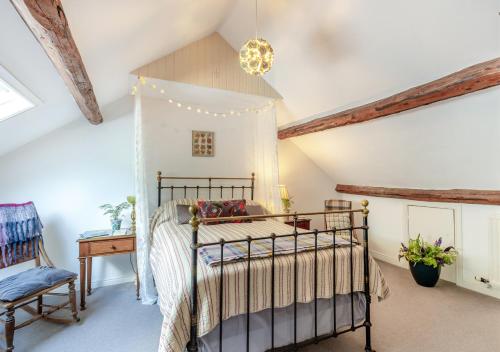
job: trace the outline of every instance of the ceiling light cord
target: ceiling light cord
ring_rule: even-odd
[[[256,27],[255,37],[257,40],[258,36],[258,0],[256,0],[255,3],[255,29]]]

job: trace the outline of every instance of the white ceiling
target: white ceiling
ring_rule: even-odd
[[[358,105],[429,81],[476,63],[499,56],[499,0],[423,0],[417,1],[383,0],[372,1],[360,0],[260,0],[259,5],[259,34],[269,40],[275,51],[274,68],[264,77],[283,97],[286,105],[291,114],[287,119],[291,121],[330,111]],[[239,48],[254,32],[254,2],[247,0],[239,0],[219,30],[222,36],[235,48]]]
[[[233,4],[233,0],[187,0],[183,1],[173,0],[84,0],[62,0],[71,29],[96,92],[97,99],[100,105],[105,105],[119,98],[129,91],[128,74],[135,69],[214,32],[228,13]]]
[[[81,54],[94,88],[98,102],[102,110],[109,104],[128,94],[130,87],[128,80],[129,73],[136,68],[214,32],[225,17],[233,4],[233,0],[191,0],[187,1],[165,0],[62,0],[73,36]],[[41,100],[42,104],[31,110],[0,123],[0,156],[77,118],[83,118],[73,99],[51,63],[36,40],[12,6],[9,1],[0,1],[0,64],[4,67],[35,95]]]

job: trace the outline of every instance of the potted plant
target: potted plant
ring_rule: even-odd
[[[112,232],[114,232],[121,229],[121,225],[122,221],[121,216],[122,211],[130,207],[130,204],[127,202],[123,202],[115,206],[108,204],[101,205],[100,208],[104,210],[104,215],[109,215],[110,217]]]
[[[419,285],[427,287],[434,287],[439,279],[442,265],[452,265],[458,254],[454,247],[450,246],[444,249],[441,247],[442,243],[442,238],[440,238],[432,244],[425,242],[419,234],[416,239],[410,239],[407,247],[402,242],[399,254],[399,259],[404,258],[409,262],[410,270],[414,279]]]

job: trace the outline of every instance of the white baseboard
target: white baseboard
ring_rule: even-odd
[[[136,275],[130,275],[128,276],[124,276],[112,278],[101,280],[92,281],[92,289],[108,286],[122,284],[124,283],[135,282]],[[67,286],[62,286],[55,290],[53,291],[55,292],[67,293]],[[80,280],[78,279],[76,280],[75,281],[75,287],[78,292],[80,291]]]
[[[136,277],[135,275],[127,275],[129,276],[124,276],[99,280],[92,281],[92,288],[95,288],[108,286],[121,284],[125,283],[134,282]],[[80,286],[80,280],[76,280],[75,283],[78,290]]]
[[[480,293],[484,295],[490,296],[495,298],[500,299],[500,289],[494,288],[487,288],[484,284],[476,282],[470,282],[463,280],[459,282],[457,282],[457,285],[466,289]]]
[[[378,251],[372,250],[370,250],[370,254],[376,259],[402,268],[408,269],[408,266],[398,261],[397,256],[391,255],[386,254]]]

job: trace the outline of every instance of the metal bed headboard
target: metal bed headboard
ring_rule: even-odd
[[[208,200],[210,200],[212,196],[212,190],[219,192],[221,198],[222,198],[225,190],[231,190],[231,198],[234,198],[235,191],[237,192],[241,191],[241,197],[245,199],[245,190],[250,190],[250,199],[254,200],[255,180],[255,173],[252,172],[251,177],[191,177],[169,176],[162,176],[162,171],[157,171],[157,197],[158,201],[156,205],[161,206],[162,190],[166,189],[170,189],[170,200],[174,200],[174,190],[182,190],[186,199],[188,190],[196,190],[196,198],[199,198],[200,192],[204,190],[208,191]],[[163,184],[163,180],[203,180],[207,181],[207,185],[200,185],[192,186],[185,185],[181,186],[172,184],[168,185]],[[214,185],[212,181],[236,181],[249,182],[250,185]]]

